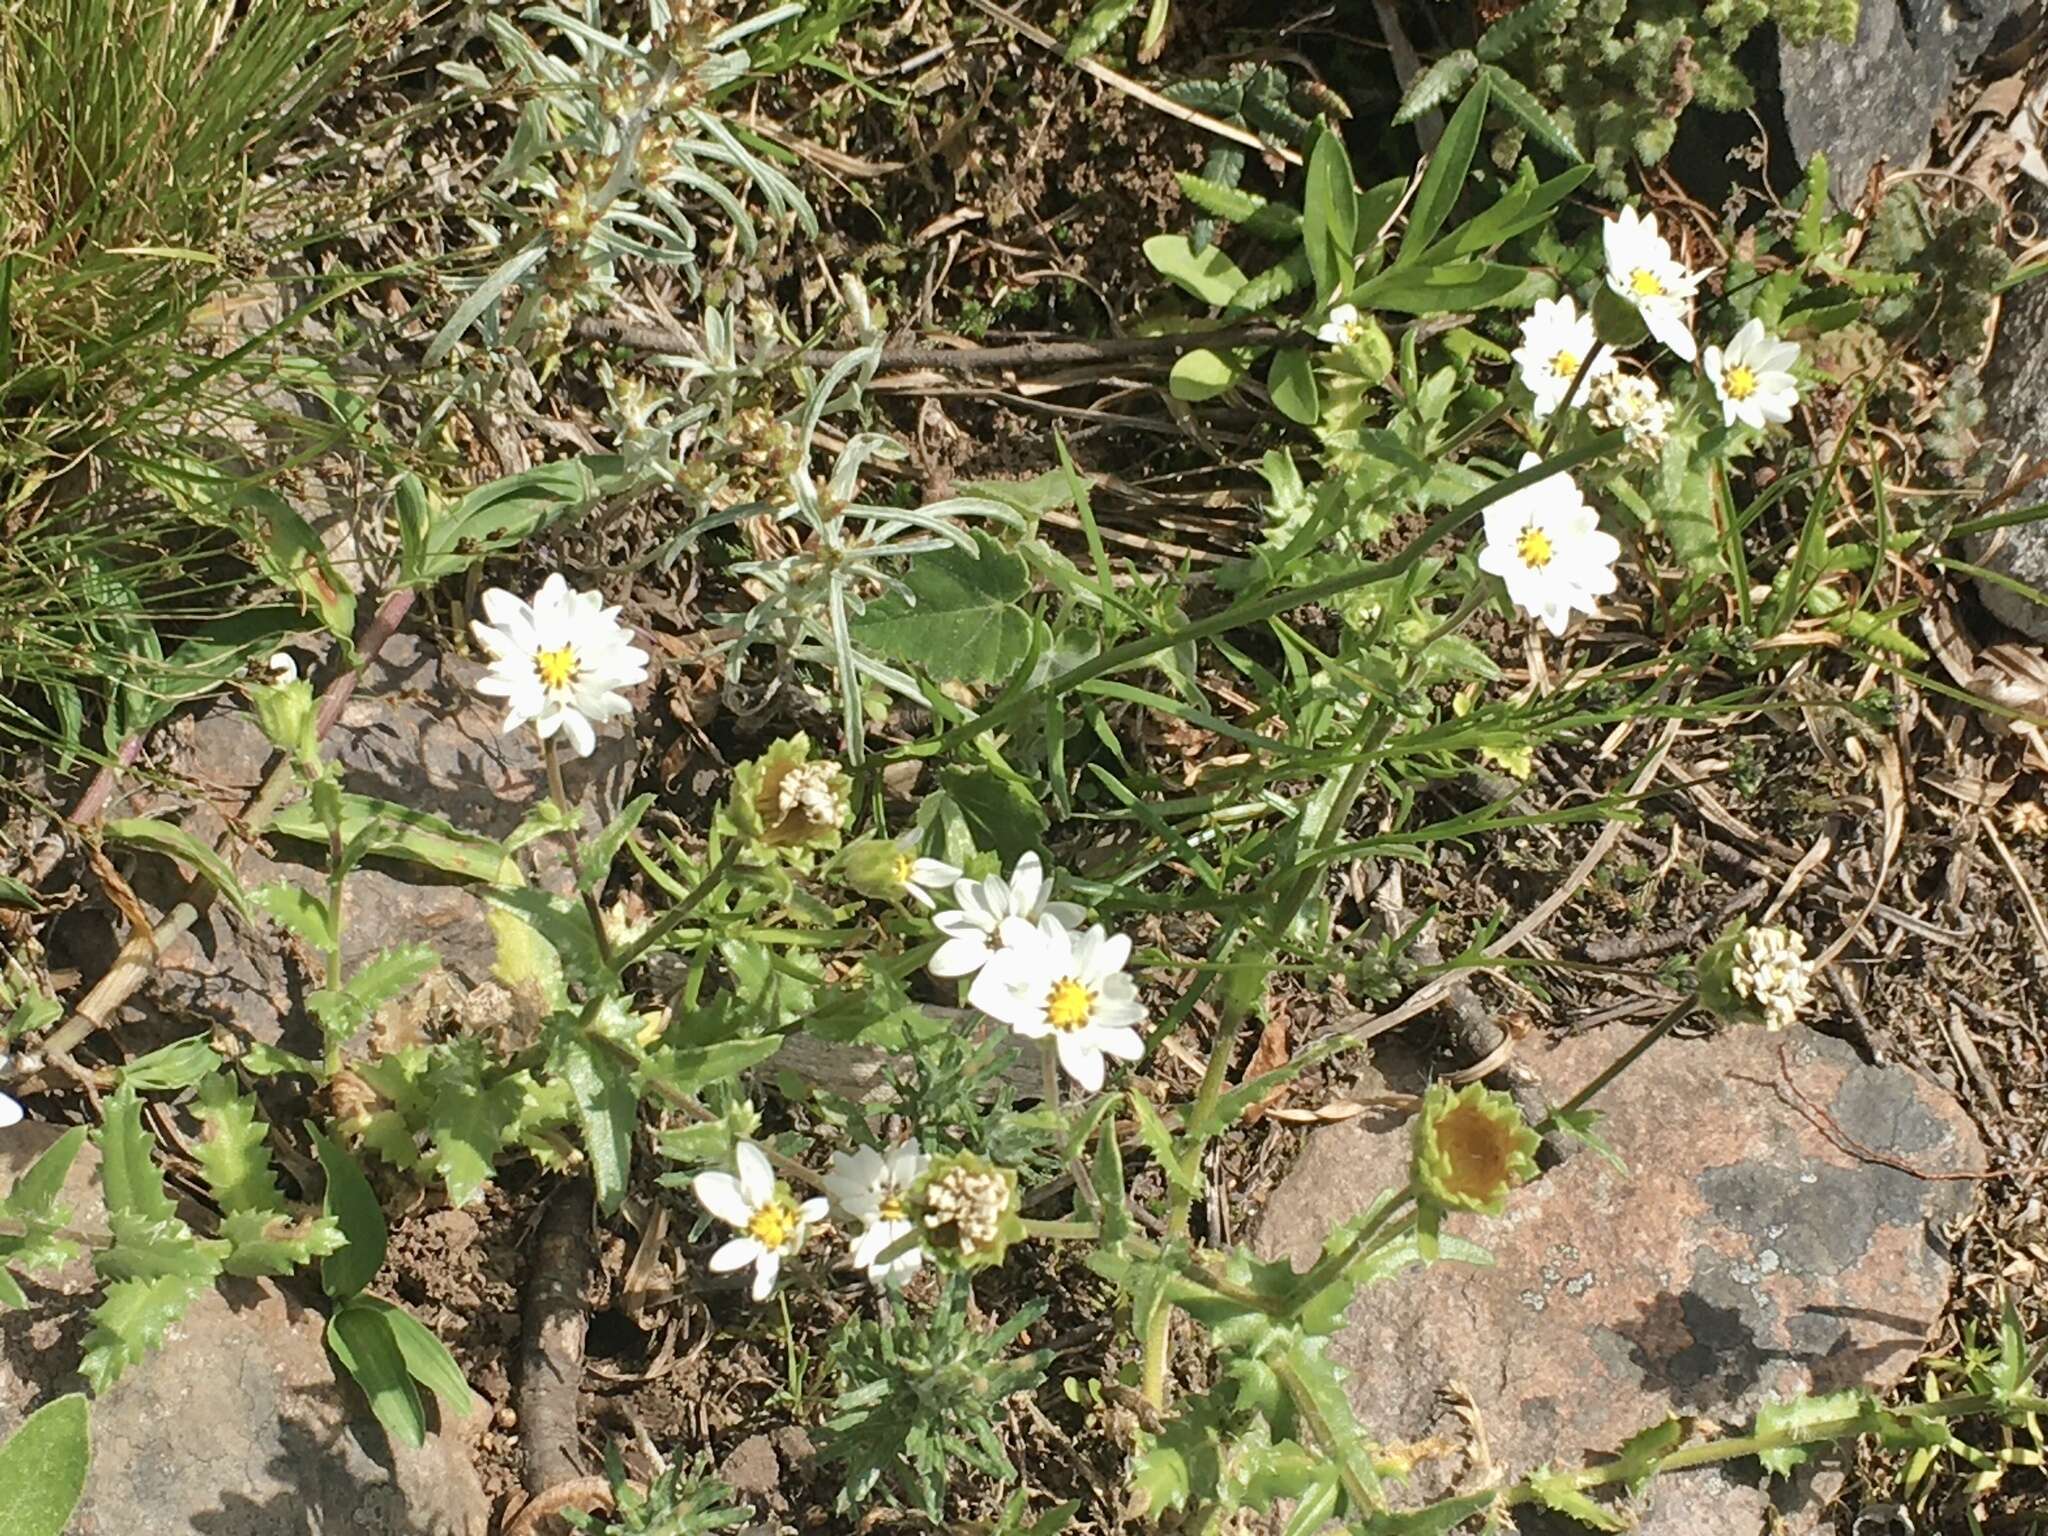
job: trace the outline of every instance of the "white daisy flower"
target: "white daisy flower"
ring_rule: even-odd
[[[1052,882],[1035,851],[1022,855],[1008,881],[993,875],[979,881],[960,879],[952,888],[957,910],[938,913],[932,921],[946,939],[927,965],[932,975],[942,978],[965,977],[979,971],[1003,945],[1002,926],[1006,919],[1017,918],[1034,927],[1042,917],[1050,917],[1065,928],[1078,927],[1085,917],[1084,909],[1074,903],[1050,900]]]
[[[800,1250],[812,1225],[825,1219],[829,1204],[821,1197],[798,1203],[785,1185],[778,1183],[765,1152],[753,1142],[742,1140],[736,1146],[737,1177],[720,1171],[700,1174],[692,1182],[692,1193],[700,1205],[716,1219],[740,1230],[742,1235],[725,1242],[709,1259],[709,1269],[721,1273],[753,1266],[755,1273],[750,1293],[755,1301],[765,1300],[774,1289],[783,1260]]]
[[[1791,371],[1801,354],[1798,345],[1771,337],[1759,320],[1751,319],[1739,329],[1725,350],[1711,344],[1704,350],[1703,365],[1721,402],[1726,426],[1741,424],[1762,432],[1768,424],[1788,422],[1799,395],[1798,383]]]
[[[1127,936],[1108,934],[1099,924],[1077,933],[1047,914],[1034,925],[1014,916],[1003,923],[1002,947],[979,971],[969,991],[968,1003],[1027,1039],[1052,1038],[1061,1067],[1084,1089],[1093,1093],[1103,1085],[1105,1054],[1133,1062],[1142,1059],[1145,1044],[1137,1027],[1145,1018],[1133,981],[1123,972],[1132,947]]]
[[[863,1223],[861,1234],[851,1242],[851,1262],[865,1271],[870,1282],[883,1288],[900,1286],[923,1265],[923,1249],[914,1243],[893,1257],[883,1257],[916,1228],[908,1214],[908,1194],[931,1162],[914,1140],[902,1143],[885,1153],[869,1148],[834,1154],[823,1184],[844,1217]]]
[[[1323,323],[1315,333],[1317,340],[1333,346],[1350,345],[1358,339],[1362,331],[1360,310],[1353,304],[1345,303],[1334,306],[1327,314]]]
[[[1541,419],[1561,406],[1583,367],[1586,373],[1571,404],[1581,403],[1592,381],[1615,370],[1615,358],[1611,351],[1599,350],[1592,314],[1578,315],[1573,298],[1566,296],[1556,300],[1539,300],[1521,329],[1522,345],[1511,354],[1518,367],[1521,380],[1534,396],[1534,414]]]
[[[1680,265],[1659,231],[1653,215],[1640,215],[1632,208],[1624,208],[1616,218],[1606,221],[1603,232],[1608,288],[1635,307],[1649,333],[1688,363],[1696,359],[1697,347],[1688,325],[1689,304],[1703,276]]]
[[[918,851],[922,835],[912,829],[893,840],[893,860],[888,872],[892,884],[899,886],[902,894],[928,910],[934,910],[937,904],[931,892],[948,890],[962,881],[963,870],[945,861],[923,856]]]
[[[489,623],[473,623],[472,630],[491,658],[491,669],[476,683],[478,693],[507,700],[506,733],[531,722],[543,742],[563,731],[579,756],[589,756],[595,748],[594,724],[631,715],[631,706],[620,691],[646,680],[648,655],[631,644],[632,632],[617,621],[618,607],[606,607],[597,592],[574,592],[559,573],[550,575],[530,605],[504,589],[488,589],[482,600]]]
[[[1612,567],[1620,552],[1619,542],[1599,528],[1597,514],[1586,503],[1571,476],[1559,471],[1504,497],[1484,510],[1485,545],[1477,561],[1481,569],[1502,579],[1512,602],[1544,623],[1554,635],[1563,635],[1573,608],[1590,615],[1596,611],[1595,598],[1615,591],[1617,583]],[[1525,454],[1520,467],[1526,470],[1540,462],[1534,454]]]

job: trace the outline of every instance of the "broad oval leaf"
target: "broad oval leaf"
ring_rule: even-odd
[[[1245,275],[1230,258],[1212,245],[1198,252],[1185,236],[1162,234],[1145,239],[1142,249],[1148,261],[1163,275],[1203,302],[1216,306],[1228,304],[1246,281]]]
[[[5,1498],[8,1536],[62,1536],[83,1491],[90,1457],[89,1411],[86,1396],[74,1393],[56,1399],[29,1415],[0,1448],[0,1496]]]
[[[1318,388],[1310,355],[1303,348],[1283,348],[1275,351],[1268,373],[1268,388],[1275,406],[1292,420],[1305,426],[1314,426],[1319,419],[1320,408]]]

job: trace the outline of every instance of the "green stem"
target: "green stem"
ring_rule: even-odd
[[[1319,1258],[1297,1283],[1295,1295],[1305,1299],[1312,1296],[1337,1280],[1349,1267],[1367,1254],[1396,1240],[1414,1225],[1415,1213],[1407,1209],[1416,1199],[1415,1193],[1412,1187],[1387,1205],[1374,1220],[1361,1230],[1342,1251]],[[1404,1213],[1398,1222],[1391,1222],[1397,1213]]]
[[[563,781],[556,742],[552,737],[543,740],[543,754],[551,797],[563,818],[563,834],[570,856],[572,875],[580,890],[592,927],[595,946],[607,971],[615,977],[620,973],[605,926],[603,911],[595,889],[585,884],[582,863],[582,845],[580,833],[580,811],[569,801]]]
[[[687,920],[712,890],[736,864],[741,846],[738,839],[727,842],[704,875],[669,911],[617,954],[615,963],[621,973]]]
[[[1682,1000],[1566,1103],[1553,1111],[1537,1129],[1541,1134],[1557,1129],[1565,1117],[1581,1109],[1598,1093],[1643,1055],[1662,1037],[1692,1012],[1698,1003],[1697,993]]]

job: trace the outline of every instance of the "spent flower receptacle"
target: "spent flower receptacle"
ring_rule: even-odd
[[[1674,409],[1653,380],[1644,375],[1615,372],[1600,379],[1590,392],[1587,415],[1594,425],[1604,430],[1621,430],[1627,451],[1653,461],[1661,457],[1672,423]]]
[[[852,781],[835,760],[812,758],[809,736],[800,733],[772,744],[766,753],[737,769],[730,802],[732,818],[741,834],[768,848],[793,853],[805,849],[826,850],[837,848],[851,815]]]
[[[596,725],[631,716],[632,706],[622,692],[647,680],[648,656],[634,645],[632,631],[617,621],[618,607],[605,605],[599,593],[572,590],[560,573],[551,574],[530,603],[503,589],[489,589],[482,599],[487,622],[475,622],[471,629],[491,660],[488,671],[476,683],[477,693],[506,700],[505,733],[530,723],[543,743],[563,734],[580,758],[596,750]]]
[[[973,1269],[1001,1264],[1009,1245],[1024,1238],[1016,1171],[974,1154],[960,1153],[932,1160],[922,1181],[913,1190],[909,1210],[932,1251],[962,1268]]]
[[[1427,1206],[1490,1215],[1499,1214],[1513,1188],[1537,1176],[1535,1154],[1541,1142],[1508,1095],[1475,1082],[1456,1091],[1441,1082],[1430,1084],[1413,1127],[1412,1174],[1417,1195]]]
[[[1726,1023],[1759,1024],[1772,1032],[1790,1026],[1811,1003],[1815,963],[1807,958],[1804,936],[1781,925],[1746,926],[1738,920],[1701,956],[1696,973],[1702,1005]]]

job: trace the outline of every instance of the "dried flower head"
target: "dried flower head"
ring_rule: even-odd
[[[1814,964],[1806,958],[1804,937],[1782,926],[1747,927],[1738,920],[1702,955],[1696,970],[1702,1005],[1726,1023],[1759,1024],[1773,1031],[1791,1025],[1810,1003]]]
[[[1534,1155],[1540,1142],[1508,1095],[1475,1082],[1456,1092],[1441,1082],[1429,1087],[1413,1129],[1413,1178],[1422,1200],[1440,1210],[1462,1210],[1494,1215],[1503,1209],[1511,1188],[1537,1175]]]
[[[809,737],[800,734],[773,744],[765,755],[741,767],[736,774],[732,802],[732,816],[741,833],[775,849],[836,848],[850,814],[851,780],[835,761],[811,758]]]
[[[1594,425],[1605,430],[1621,429],[1627,449],[1650,459],[1660,457],[1670,428],[1673,409],[1652,380],[1643,375],[1627,375],[1616,372],[1597,379],[1589,392],[1588,416]]]
[[[1001,1263],[1009,1245],[1023,1236],[1015,1172],[968,1153],[935,1161],[913,1194],[911,1207],[931,1249],[969,1269]]]

